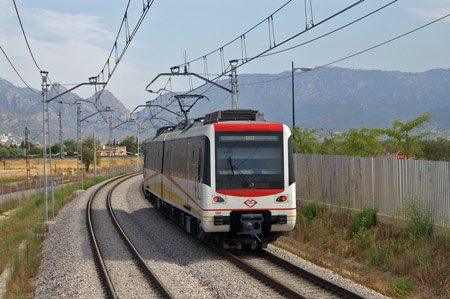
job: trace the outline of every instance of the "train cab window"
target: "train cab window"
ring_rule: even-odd
[[[216,189],[221,190],[265,189],[284,189],[283,149],[282,132],[216,132]]]

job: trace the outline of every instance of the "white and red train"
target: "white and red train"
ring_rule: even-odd
[[[203,237],[213,239],[227,248],[264,247],[283,233],[293,229],[296,221],[295,178],[293,164],[293,154],[291,142],[291,133],[288,127],[282,124],[264,122],[262,115],[252,110],[226,110],[212,113],[179,128],[169,127],[160,130],[155,137],[145,141],[144,183],[143,187],[146,197],[158,208],[191,233]]]

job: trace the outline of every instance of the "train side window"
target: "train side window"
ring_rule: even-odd
[[[202,173],[202,148],[199,148],[198,153],[198,164],[197,168],[198,166],[197,175],[197,180],[200,182],[202,182],[202,176],[203,178]]]
[[[288,179],[289,185],[293,184],[295,181],[295,172],[293,152],[292,135],[291,135],[288,140],[288,171],[289,177]]]
[[[211,186],[210,177],[210,143],[209,138],[205,136],[204,139],[204,145],[203,162],[204,160],[203,167],[203,183],[209,186]]]

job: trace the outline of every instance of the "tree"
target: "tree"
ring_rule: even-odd
[[[314,135],[317,133],[317,129],[313,129],[309,128],[303,129],[299,127],[295,127],[292,131],[293,139],[292,144],[293,142],[293,148],[295,152],[312,154],[317,152],[319,145],[318,138]]]
[[[56,143],[50,147],[52,155],[53,154],[59,154],[60,152],[60,144],[58,143]]]
[[[428,160],[439,161],[450,161],[450,141],[444,138],[440,137],[435,140],[424,140],[420,142],[420,146],[422,150],[419,156]]]
[[[65,139],[63,143],[65,150],[66,151],[68,156],[74,156],[74,152],[78,151],[77,150],[77,142],[75,140],[71,139]]]
[[[407,159],[416,151],[419,149],[418,145],[418,141],[425,136],[429,134],[427,133],[429,132],[419,133],[415,135],[411,135],[414,129],[423,128],[425,123],[431,121],[432,115],[427,113],[413,120],[408,121],[404,123],[399,119],[395,120],[392,127],[384,129],[383,133],[392,138],[401,150],[402,154],[406,156]]]
[[[85,166],[85,170],[88,171],[91,164],[93,163],[94,159],[94,141],[92,137],[88,137],[82,141],[82,161]],[[99,161],[100,161],[98,153],[95,151],[97,155],[97,165],[99,165]]]
[[[353,156],[366,157],[373,156],[377,154],[383,153],[383,148],[381,142],[376,138],[381,135],[382,131],[378,129],[370,129],[363,127],[360,130],[356,129],[351,129],[347,132],[343,133],[342,138],[344,139],[343,144],[343,148],[346,155]]]
[[[37,147],[32,144],[30,144],[30,155],[32,155],[41,156],[42,158],[42,149]]]
[[[120,144],[122,146],[126,146],[126,150],[134,155],[135,154],[137,153],[137,140],[135,136],[128,136],[124,138]]]

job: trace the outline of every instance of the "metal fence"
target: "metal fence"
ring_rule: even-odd
[[[450,220],[450,162],[441,162],[371,158],[314,155],[304,154],[295,154],[296,173],[297,199],[304,200],[317,200],[335,206],[339,206],[357,210],[374,207],[378,210],[379,215],[399,217],[404,219],[408,218],[408,208],[417,204],[423,213],[430,213],[434,224],[449,226]]]

